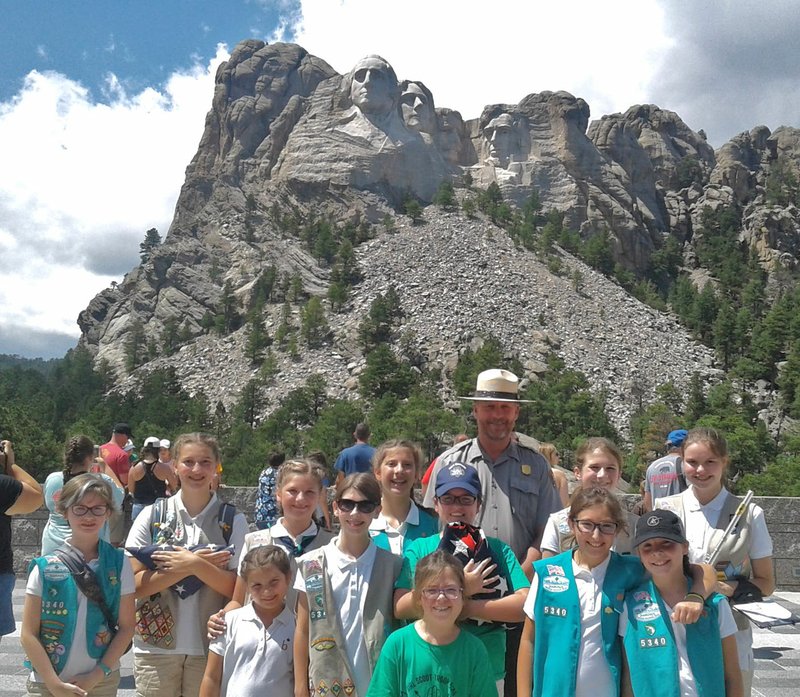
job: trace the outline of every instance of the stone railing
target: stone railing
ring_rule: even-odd
[[[764,509],[774,547],[773,556],[777,582],[779,590],[800,592],[800,498],[766,497],[757,497],[754,501]],[[12,522],[12,544],[14,548],[14,559],[15,571],[19,574],[25,573],[30,560],[39,554],[43,528],[47,519],[47,510],[42,509],[26,516],[15,517]],[[219,493],[222,498],[235,504],[238,510],[244,513],[252,525],[256,489],[251,487],[222,487]],[[639,498],[625,495],[626,503],[632,505]]]

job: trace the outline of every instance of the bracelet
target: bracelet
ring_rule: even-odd
[[[101,661],[98,661],[97,665],[102,671],[105,677],[108,677],[113,672],[111,668]]]
[[[684,601],[689,601],[693,599],[703,604],[705,603],[705,598],[701,594],[694,592],[690,592],[685,595]]]

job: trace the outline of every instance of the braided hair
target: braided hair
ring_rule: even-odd
[[[94,445],[91,439],[84,435],[71,437],[65,451],[63,473],[63,483],[65,484],[73,477],[85,472],[83,471],[72,473],[74,467],[83,465],[88,457],[92,457],[94,453]]]

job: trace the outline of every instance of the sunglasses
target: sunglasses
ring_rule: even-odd
[[[350,499],[343,498],[336,502],[339,509],[346,513],[350,513],[356,510],[362,513],[371,514],[380,504],[366,500],[357,501]]]

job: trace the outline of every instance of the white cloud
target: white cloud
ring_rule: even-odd
[[[459,109],[465,118],[476,118],[487,103],[515,103],[531,92],[566,90],[587,100],[595,116],[620,111],[646,100],[646,88],[661,55],[671,44],[664,31],[664,17],[657,0],[618,0],[613,3],[579,0],[568,3],[498,0],[488,3],[471,0],[407,0],[402,3],[375,2],[371,0],[303,0],[301,22],[296,28],[296,42],[325,60],[340,72],[346,72],[364,55],[377,52],[391,62],[399,78],[421,79],[433,92],[437,105]]]
[[[31,71],[15,98],[0,105],[0,144],[6,176],[0,182],[0,247],[4,248],[3,282],[0,286],[0,312],[8,325],[79,336],[75,318],[95,294],[138,264],[138,246],[148,228],[155,227],[165,236],[187,165],[196,150],[211,101],[216,67],[229,56],[224,46],[219,46],[215,58],[184,73],[174,73],[161,90],[150,88],[131,95],[112,74],[104,90],[108,103],[95,101],[85,87],[58,73]]]

